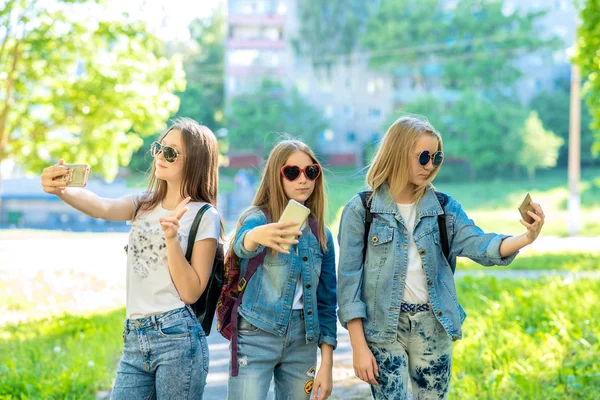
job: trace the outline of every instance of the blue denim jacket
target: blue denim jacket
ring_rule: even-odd
[[[310,227],[306,226],[298,244],[291,247],[290,254],[277,253],[274,257],[269,250],[264,260],[247,284],[239,312],[249,322],[259,328],[282,337],[285,333],[291,313],[298,277],[302,276],[304,312],[306,331],[306,342],[337,346],[336,287],[335,254],[333,239],[330,231],[326,227],[327,241],[327,250],[322,252],[317,239],[312,233]],[[265,216],[260,210],[254,210],[246,217],[235,239],[234,250],[240,259],[241,277],[245,274],[249,259],[259,254],[265,247],[259,246],[256,251],[248,252],[243,245],[245,234],[255,227],[268,223]]]
[[[370,230],[365,263],[362,263],[364,240],[365,212],[358,194],[347,203],[342,214],[339,232],[340,255],[338,272],[339,290],[339,318],[343,326],[353,319],[362,318],[366,340],[376,343],[394,342],[405,283],[409,239],[405,224],[391,195],[388,184],[384,184],[373,195],[370,208],[374,218]],[[417,205],[417,216],[413,236],[421,257],[427,281],[427,289],[434,314],[453,341],[462,338],[461,327],[466,315],[457,298],[454,277],[449,263],[455,265],[457,256],[466,257],[485,266],[498,265],[507,265],[513,260],[517,253],[504,258],[500,257],[499,248],[506,235],[484,233],[466,214],[459,203],[449,196],[445,209],[447,231],[450,250],[449,261],[444,257],[440,240],[437,216],[443,212],[431,185]]]

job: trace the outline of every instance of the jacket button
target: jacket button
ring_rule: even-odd
[[[314,340],[313,339],[312,337],[308,337],[308,339],[307,339],[309,342]]]
[[[303,256],[305,257],[302,257],[302,261],[308,261],[308,257],[307,256]]]
[[[377,243],[378,242],[378,238],[377,236],[373,236],[372,241],[373,243]]]
[[[443,314],[443,312],[442,311],[438,311],[437,314],[438,316],[442,316]]]
[[[312,288],[311,287],[311,284],[307,284],[305,287],[308,289]]]
[[[452,338],[453,341],[457,341],[458,340],[458,336],[454,335]]]
[[[312,311],[307,311],[307,315],[312,315]]]
[[[426,253],[427,252],[423,249],[422,248],[419,252],[420,255],[425,255]]]
[[[428,280],[427,285],[430,286],[431,286],[433,282],[431,281],[433,280]]]

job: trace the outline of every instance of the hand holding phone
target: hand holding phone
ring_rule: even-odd
[[[76,187],[85,187],[88,179],[90,168],[89,164],[56,164],[56,166],[66,167],[66,172],[64,175],[56,177],[54,180],[64,182],[65,186]]]
[[[523,220],[528,223],[530,224],[534,222],[534,218],[530,216],[527,212],[527,211],[531,211],[535,213],[534,207],[530,204],[532,200],[530,195],[528,192],[518,208],[519,211]]]
[[[278,222],[281,223],[287,223],[296,222],[296,225],[291,226],[289,229],[298,230],[301,228],[310,214],[310,209],[306,207],[300,203],[292,199],[290,199]],[[289,250],[291,244],[283,243],[279,245],[286,250]],[[284,236],[285,239],[294,239],[294,236]]]

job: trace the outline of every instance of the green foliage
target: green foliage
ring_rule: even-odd
[[[462,271],[467,271],[480,270],[484,273],[488,270],[499,270],[506,271],[510,270],[529,271],[535,270],[580,272],[585,271],[600,271],[600,253],[596,252],[577,252],[573,251],[563,252],[545,252],[543,253],[526,251],[518,256],[508,267],[503,266],[485,267],[470,260],[462,257],[457,259],[457,270]]]
[[[454,344],[453,375],[450,399],[591,399],[600,397],[600,364],[597,356],[600,352],[600,322],[589,313],[600,302],[600,280],[550,278],[535,280],[502,280],[478,277],[463,279],[457,283],[458,298],[468,315],[463,327],[464,339]]]
[[[94,399],[97,391],[109,388],[113,379],[123,342],[121,334],[123,328],[124,310],[120,309],[109,313],[86,316],[66,316],[38,321],[0,327],[0,399],[20,398],[71,399]]]
[[[122,13],[112,12],[113,18],[107,18],[106,8],[110,6],[103,1],[54,2],[52,7],[45,7],[40,0],[8,0],[4,9],[0,13],[0,49],[0,106],[0,160],[10,156],[31,171],[39,171],[53,160],[63,157],[70,162],[85,162],[91,164],[94,173],[100,173],[110,179],[116,175],[118,165],[127,165],[133,151],[141,145],[140,136],[153,134],[164,127],[164,123],[177,108],[179,102],[173,92],[184,89],[185,81],[183,72],[178,59],[168,59],[161,55],[162,42],[147,31],[144,24]]]
[[[231,100],[230,111],[227,116],[229,128],[228,133],[229,146],[237,151],[244,150],[253,152],[261,156],[267,155],[274,143],[285,137],[284,133],[299,138],[314,149],[318,137],[328,125],[321,113],[304,100],[296,90],[286,91],[280,83],[264,80],[256,92],[237,96]]]
[[[593,151],[596,155],[600,154],[600,55],[597,50],[600,49],[600,0],[583,0],[580,17],[581,23],[578,28],[577,35],[576,55],[574,61],[581,67],[582,75],[586,80],[584,86],[585,97],[590,113],[592,117],[591,128],[594,132],[595,142],[593,146]]]
[[[556,166],[559,148],[565,143],[563,139],[552,132],[544,129],[543,125],[536,112],[531,112],[525,123],[523,130],[523,146],[520,151],[519,160],[521,166],[527,170],[531,181],[533,180],[536,169],[543,168],[550,168]]]
[[[541,92],[534,97],[531,102],[531,108],[537,112],[545,128],[555,133],[568,144],[569,131],[570,83],[567,78],[557,80],[555,89]],[[588,108],[587,103],[583,102],[581,109],[581,160],[583,164],[598,164],[600,160],[592,155],[592,147],[594,140],[594,135],[590,128],[591,118]],[[565,167],[568,165],[568,145],[560,147],[557,165]]]
[[[534,25],[544,13],[540,12],[504,14],[502,0],[458,0],[454,8],[449,9],[447,2],[440,0],[382,0],[376,12],[371,15],[367,21],[366,33],[361,43],[370,53],[370,63],[374,68],[391,69],[400,75],[410,75],[424,87],[436,86],[440,83],[448,89],[484,91],[510,88],[522,75],[513,61],[519,56],[533,51],[542,52],[557,45],[556,39],[539,39]]]
[[[184,59],[184,68],[188,82],[184,92],[177,93],[181,101],[177,114],[191,118],[207,126],[214,131],[223,126],[224,88],[224,75],[225,33],[226,29],[225,18],[222,11],[218,11],[209,19],[197,19],[192,22],[189,29],[195,49],[186,55]]]

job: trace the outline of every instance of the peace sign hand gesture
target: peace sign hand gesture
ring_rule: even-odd
[[[160,218],[161,227],[165,235],[165,239],[171,239],[176,238],[178,230],[180,226],[180,220],[184,214],[188,211],[187,205],[191,199],[191,197],[187,197],[179,203],[179,204],[168,217]]]

